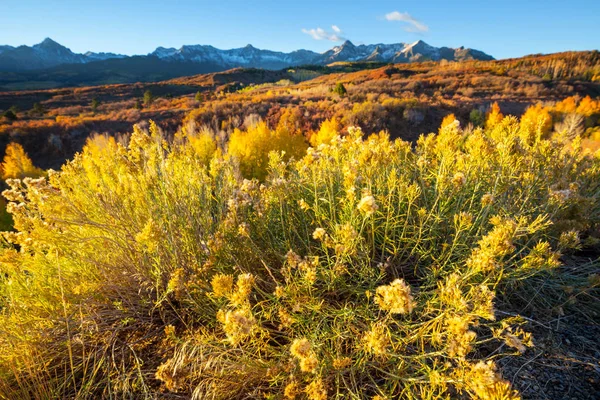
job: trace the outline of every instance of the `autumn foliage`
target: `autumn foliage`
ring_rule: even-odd
[[[529,124],[509,115],[486,129],[464,128],[450,115],[436,134],[422,135],[414,145],[381,133],[366,138],[358,127],[333,135],[338,123],[331,119],[313,136],[316,147],[307,148],[303,136],[290,131],[292,123],[272,129],[264,121],[234,130],[228,142],[189,125],[170,139],[152,122],[147,130],[137,125],[128,139],[99,136],[89,140],[82,152],[60,170],[42,178],[9,179],[5,196],[17,230],[5,233],[0,258],[0,398],[151,398],[156,396],[217,399],[442,398],[458,396],[485,399],[517,399],[519,395],[499,371],[498,361],[528,352],[537,344],[519,316],[508,316],[502,310],[525,293],[532,304],[536,293],[562,274],[560,255],[594,242],[594,228],[600,220],[600,165],[597,157],[582,148],[580,137],[544,133],[544,123]],[[584,267],[574,281],[593,298],[597,284]],[[547,301],[566,296],[560,288]]]
[[[270,151],[282,152],[285,160],[292,158],[300,159],[305,152],[307,147],[304,136],[290,132],[290,128],[281,125],[275,130],[270,129],[264,121],[262,121],[249,127],[245,130],[236,129],[231,135],[228,146],[228,154],[235,158],[239,162],[241,174],[249,179],[256,178],[262,180],[266,177]]]
[[[159,83],[0,94],[0,102],[32,102],[32,108],[0,122],[0,138],[6,151],[0,170],[4,187],[0,223],[4,230],[0,244],[0,399],[98,398],[287,399],[516,399],[520,395],[499,368],[504,361],[530,355],[539,344],[520,314],[537,307],[561,317],[577,309],[594,316],[599,303],[597,265],[591,261],[568,271],[562,261],[576,250],[597,251],[600,216],[600,100],[593,94],[600,76],[598,52],[580,52],[487,62],[421,63],[370,68],[348,65],[349,71],[325,67],[264,72],[240,69]],[[58,172],[37,168],[27,153],[42,167],[69,158]]]
[[[22,179],[26,177],[37,177],[43,175],[44,171],[34,166],[32,161],[26,153],[21,145],[17,143],[11,143],[6,148],[5,155],[0,167],[1,178],[4,180],[15,178]]]

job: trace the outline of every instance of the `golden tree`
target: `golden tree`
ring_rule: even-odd
[[[491,129],[499,123],[504,117],[497,102],[494,102],[491,107],[490,111],[488,112],[485,125],[487,129]]]
[[[335,118],[331,118],[326,120],[322,123],[318,132],[313,134],[310,138],[310,143],[314,148],[323,143],[327,144],[330,143],[333,138],[339,134],[340,130],[340,124]]]
[[[530,106],[526,111],[521,118],[520,126],[522,135],[527,135],[531,139],[533,135],[539,135],[545,139],[552,129],[552,118],[547,108],[543,107],[540,103],[534,106]]]
[[[458,126],[459,125],[459,121],[458,121],[453,113],[446,115],[443,119],[441,124],[440,129],[441,130],[445,128],[449,127],[455,124]]]
[[[285,152],[285,159],[292,157],[297,159],[301,158],[305,153],[307,146],[303,136],[290,133],[286,128],[280,127],[276,130],[272,130],[262,121],[251,127],[246,132],[236,129],[231,136],[228,149],[228,154],[236,158],[240,165],[240,169],[244,177],[263,179],[266,177],[269,158],[270,151]]]
[[[25,177],[37,177],[44,174],[43,170],[34,166],[32,161],[27,154],[21,145],[17,143],[10,143],[6,148],[5,155],[1,167],[1,175],[3,180],[14,178],[21,179]]]

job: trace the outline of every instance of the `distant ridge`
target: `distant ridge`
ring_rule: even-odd
[[[288,53],[258,49],[249,44],[242,48],[222,50],[209,45],[184,45],[178,49],[159,47],[153,52],[144,56],[128,56],[112,53],[97,53],[89,52],[78,54],[48,37],[40,43],[32,46],[0,46],[0,71],[9,72],[18,72],[47,69],[67,64],[85,64],[113,59],[120,59],[126,63],[128,59],[136,58],[136,63],[140,64],[140,59],[149,59],[154,57],[172,63],[191,63],[203,65],[212,70],[225,70],[237,67],[253,67],[267,69],[278,69],[294,66],[310,64],[324,65],[335,62],[348,61],[371,61],[401,63],[446,60],[450,61],[475,60],[493,60],[493,57],[479,50],[464,48],[434,47],[421,40],[410,44],[403,43],[389,44],[356,45],[348,41],[323,53],[319,53],[308,50],[299,50]]]
[[[34,70],[50,68],[56,66],[66,64],[79,64],[112,58],[123,58],[127,56],[110,53],[98,53],[88,52],[84,54],[73,53],[71,50],[49,38],[46,38],[40,43],[30,47],[25,45],[16,47],[8,46],[0,46],[0,71],[12,71],[16,72],[28,70]]]

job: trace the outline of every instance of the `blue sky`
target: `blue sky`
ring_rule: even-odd
[[[210,0],[133,1],[101,0],[25,0],[13,1],[1,0],[0,25],[0,44],[18,45],[23,44],[31,45],[50,37],[76,52],[95,51],[110,51],[127,54],[147,54],[158,46],[179,47],[184,44],[208,44],[224,49],[244,46],[249,43],[259,48],[283,51],[290,51],[302,48],[323,52],[347,38],[356,44],[410,42],[421,39],[434,46],[464,46],[482,50],[498,58],[514,57],[535,53],[545,53],[569,50],[600,49],[600,1],[511,0],[483,1],[439,1],[285,0]]]

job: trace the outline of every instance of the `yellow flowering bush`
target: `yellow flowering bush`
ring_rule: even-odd
[[[519,290],[526,280],[559,267],[559,252],[579,247],[600,217],[597,197],[600,181],[599,158],[582,150],[578,140],[526,133],[517,118],[495,116],[485,129],[463,130],[451,120],[436,134],[423,135],[415,145],[378,134],[365,139],[360,129],[350,128],[347,135],[328,138],[301,155],[290,151],[253,154],[245,148],[256,139],[256,151],[267,152],[271,134],[264,125],[253,128],[257,139],[238,132],[229,144],[229,157],[213,151],[211,138],[167,140],[153,123],[148,133],[137,126],[127,142],[101,136],[89,141],[84,150],[59,171],[40,179],[8,180],[7,208],[14,218],[16,232],[5,232],[0,258],[0,398],[150,398],[160,393],[197,399],[446,398],[460,396],[484,399],[516,399],[518,394],[500,374],[494,360],[523,352],[534,343],[515,318],[504,319],[495,298],[506,289]]]
[[[265,122],[261,121],[245,130],[235,129],[231,136],[228,147],[228,153],[238,161],[240,165],[240,171],[246,177],[264,179],[267,173],[268,159],[268,155],[270,151],[281,151],[285,153],[286,160],[291,157],[299,158],[305,153],[307,146],[303,136],[295,134],[284,127],[279,127],[274,130],[270,129]]]

